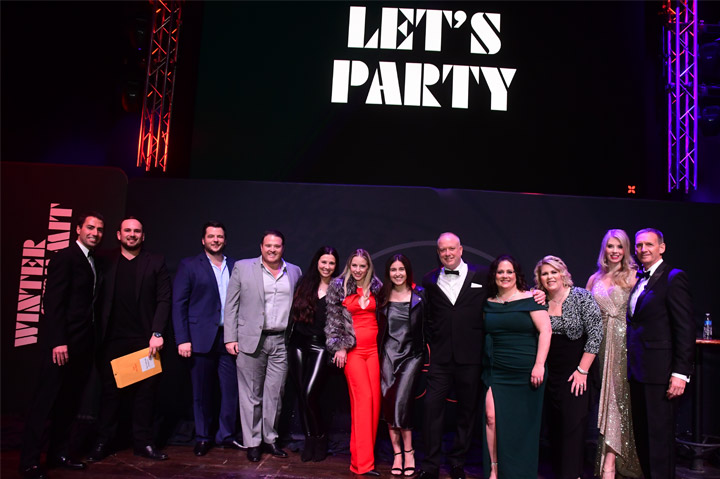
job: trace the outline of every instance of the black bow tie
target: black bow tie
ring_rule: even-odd
[[[650,271],[637,271],[636,276],[638,280],[645,279],[649,279],[651,275]]]
[[[459,276],[459,271],[455,270],[450,270],[444,269],[444,274],[449,275],[455,275]]]

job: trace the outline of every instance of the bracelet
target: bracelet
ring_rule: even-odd
[[[577,371],[581,374],[583,375],[587,375],[588,373],[588,371],[584,370],[578,365],[577,367]]]

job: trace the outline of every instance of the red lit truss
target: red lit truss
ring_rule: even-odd
[[[175,78],[179,35],[181,23],[181,1],[164,2],[160,0],[150,0],[153,7],[151,36],[141,121],[137,162],[138,167],[144,166],[146,172],[156,167],[166,171]]]

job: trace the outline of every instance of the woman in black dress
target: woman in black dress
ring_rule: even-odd
[[[403,254],[395,254],[386,263],[383,287],[379,295],[378,312],[382,341],[380,350],[381,358],[381,384],[383,416],[388,425],[394,456],[391,474],[397,476],[413,476],[416,471],[412,438],[414,394],[415,384],[422,366],[424,349],[423,328],[425,305],[424,290],[413,283],[412,267],[410,262]]]
[[[305,443],[301,456],[302,461],[321,461],[326,458],[328,443],[324,421],[320,410],[319,397],[329,371],[329,353],[325,348],[326,294],[329,283],[338,273],[337,266],[339,259],[337,251],[333,247],[323,246],[315,253],[306,274],[301,279],[296,290],[291,311],[291,327],[288,348],[289,371],[297,391],[301,424],[305,437]]]
[[[582,477],[586,424],[590,406],[590,395],[588,391],[588,373],[599,349],[603,337],[601,312],[591,293],[585,289],[573,286],[572,278],[565,263],[559,257],[548,255],[538,262],[535,269],[536,286],[545,292],[549,301],[549,312],[552,328],[552,338],[547,361],[548,375],[545,398],[553,468],[558,479],[574,479]]]

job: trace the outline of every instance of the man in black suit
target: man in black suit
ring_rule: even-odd
[[[45,291],[43,299],[44,313],[40,324],[41,350],[43,355],[38,387],[29,411],[25,425],[20,463],[20,473],[27,478],[46,478],[44,469],[39,465],[46,420],[51,420],[50,437],[47,462],[49,467],[57,466],[72,469],[84,469],[86,464],[70,458],[69,431],[81,403],[82,395],[90,374],[94,342],[93,320],[96,291],[99,280],[92,252],[101,242],[104,230],[104,219],[99,213],[89,213],[80,216],[76,224],[77,241],[66,248],[57,252],[50,261]]]
[[[457,402],[457,420],[455,442],[448,456],[452,479],[465,478],[464,465],[466,455],[471,445],[473,429],[476,418],[483,348],[483,325],[482,310],[486,295],[487,267],[468,264],[462,260],[463,248],[457,235],[448,232],[440,235],[437,242],[437,253],[443,266],[430,272],[423,278],[428,304],[428,318],[425,327],[431,359],[427,377],[423,431],[426,453],[420,478],[438,478],[440,464],[445,405],[450,388],[454,386]]]
[[[675,474],[675,419],[678,399],[684,392],[693,369],[695,340],[695,326],[692,315],[692,303],[687,275],[681,270],[672,268],[663,262],[662,256],[665,250],[663,235],[657,229],[647,228],[637,232],[635,236],[636,255],[643,269],[629,299],[627,314],[628,375],[630,380],[632,414],[637,450],[645,479],[673,478]]]
[[[203,456],[210,450],[212,437],[210,428],[215,416],[218,426],[214,442],[221,447],[235,449],[243,448],[236,439],[238,412],[238,384],[235,357],[226,350],[224,343],[224,310],[227,287],[235,260],[224,255],[226,240],[225,225],[216,221],[210,221],[203,226],[202,253],[182,260],[174,278],[172,316],[178,353],[181,357],[188,358],[193,392],[193,405],[196,441],[194,452],[195,456]],[[218,412],[213,412],[213,392],[219,384],[220,404]]]
[[[161,350],[164,343],[163,334],[170,315],[171,297],[171,281],[163,257],[143,250],[142,245],[145,237],[142,224],[137,218],[127,217],[121,223],[117,233],[121,248],[105,262],[105,286],[103,290],[103,304],[99,327],[99,337],[98,367],[102,384],[101,404],[97,441],[88,458],[92,462],[102,460],[108,453],[108,444],[115,436],[118,424],[118,414],[121,403],[130,404],[132,411],[132,427],[135,454],[155,460],[167,460],[167,455],[155,448],[153,433],[153,409],[156,389],[160,376],[156,375],[121,389],[117,388],[110,361],[148,347],[150,356]]]

